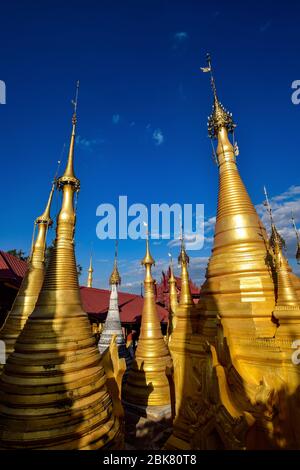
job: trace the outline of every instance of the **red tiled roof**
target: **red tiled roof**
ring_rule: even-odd
[[[164,306],[168,309],[169,301],[169,283],[168,283],[170,275],[170,269],[166,273],[162,272],[161,282],[156,285],[156,294],[157,302]],[[195,304],[198,303],[200,293],[200,289],[195,285],[191,279],[189,281],[190,289],[193,300]],[[174,275],[176,281],[176,285],[178,296],[178,300],[180,296],[181,286],[181,278]]]
[[[166,292],[170,291],[169,290],[169,283],[168,283],[170,275],[170,269],[165,273],[163,270],[161,281],[157,286],[158,287],[162,290]],[[192,296],[193,295],[199,295],[200,293],[200,288],[195,285],[191,279],[189,279],[189,283]],[[177,276],[174,276],[176,281],[176,286],[179,291],[181,290],[181,278]]]
[[[120,307],[120,314],[121,322],[133,322],[140,321],[142,312],[144,299],[140,296],[136,296],[136,298],[131,301]],[[157,312],[159,316],[161,322],[167,322],[169,314],[168,310],[156,303]]]
[[[82,287],[80,289],[81,297],[84,311],[86,311],[90,316],[98,319],[104,321],[109,307],[110,290]],[[119,292],[118,294],[121,323],[133,323],[140,320],[143,306],[143,297],[133,294]],[[168,318],[168,310],[157,304],[157,311],[161,322],[167,322]]]
[[[95,317],[100,320],[104,321],[109,307],[110,291],[105,289],[89,288],[81,286],[80,291],[83,308],[91,317]],[[13,283],[18,287],[21,285],[22,279],[25,275],[28,267],[27,263],[12,255],[0,250],[0,280]],[[120,291],[118,294],[121,323],[133,323],[140,320],[143,306],[143,297],[135,294],[125,293]],[[157,311],[161,322],[167,322],[169,313],[166,307],[162,306],[158,295],[157,300]]]
[[[200,289],[195,285],[191,279],[190,278],[189,283],[192,296],[193,295],[199,295],[200,293]],[[181,290],[181,279],[180,277],[174,276],[176,281],[176,285],[179,290]]]
[[[0,279],[4,281],[8,281],[13,283],[19,286],[21,283],[22,279],[25,275],[28,267],[27,262],[23,261],[16,257],[10,254],[0,250]]]

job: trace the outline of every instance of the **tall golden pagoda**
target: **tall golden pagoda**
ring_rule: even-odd
[[[289,336],[295,324],[300,326],[300,302],[297,295],[296,290],[293,284],[291,274],[291,270],[287,260],[283,254],[283,250],[285,243],[280,234],[279,234],[274,222],[272,212],[266,189],[265,187],[266,204],[270,219],[271,227],[271,234],[269,242],[271,258],[273,262],[273,269],[275,277],[276,305],[273,314],[280,327],[276,331],[276,337]]]
[[[299,263],[300,265],[300,239],[299,232],[296,225],[294,217],[292,212],[292,224],[295,232],[296,238],[296,250],[295,257],[298,265]],[[300,279],[297,275],[293,273],[291,269],[290,270],[290,274],[295,291],[296,289],[297,296],[300,302]]]
[[[174,329],[176,326],[176,312],[178,304],[178,298],[177,294],[176,281],[174,276],[173,267],[173,261],[171,255],[169,255],[170,257],[170,274],[168,284],[169,282],[169,311],[168,332],[167,334],[168,342],[170,342],[172,333]]]
[[[191,295],[188,270],[189,258],[185,249],[184,236],[182,231],[181,240],[181,247],[178,261],[181,267],[181,289],[179,303],[176,308],[176,320],[169,343],[169,347],[173,362],[174,370],[174,379],[176,398],[176,413],[178,413],[181,403],[182,398],[184,393],[184,389],[187,385],[188,378],[186,375],[186,361],[188,360],[187,349],[192,333],[196,332],[198,320],[198,312],[195,306]]]
[[[296,258],[298,264],[300,264],[300,239],[299,232],[296,226],[295,220],[293,214],[292,215],[292,222],[293,226],[296,236],[297,245]]]
[[[210,59],[208,55],[208,66],[201,70],[210,73],[214,97],[213,111],[208,123],[210,137],[218,140],[216,155],[219,171],[219,188],[218,207],[213,250],[208,265],[197,308],[199,315],[197,328],[186,342],[185,362],[186,376],[189,380],[184,380],[180,407],[177,411],[173,433],[165,447],[171,449],[283,449],[300,447],[300,408],[299,404],[300,370],[292,361],[294,341],[300,338],[300,321],[296,295],[293,289],[292,274],[283,255],[277,234],[269,239],[250,199],[237,169],[234,147],[229,141],[228,134],[234,130],[232,115],[227,112],[218,100]]]
[[[139,339],[134,359],[131,366],[123,392],[123,401],[126,407],[134,408],[136,412],[146,415],[157,414],[162,417],[169,416],[171,412],[170,403],[170,388],[167,373],[168,368],[171,369],[171,359],[168,348],[163,338],[160,322],[156,308],[154,288],[154,282],[151,271],[154,261],[150,253],[148,236],[147,235],[145,256],[141,262],[145,267],[144,292],[144,301]]]
[[[53,183],[46,207],[42,215],[35,220],[34,225],[38,230],[36,238],[33,242],[27,271],[17,295],[14,301],[11,311],[10,311],[0,332],[0,340],[5,342],[5,347],[6,359],[14,350],[15,343],[27,320],[27,319],[34,309],[38,298],[43,281],[45,272],[45,251],[48,228],[52,225],[52,220],[50,216],[50,210],[54,189]],[[0,372],[3,368],[3,364],[0,364]]]
[[[208,68],[210,72],[214,99],[213,111],[208,122],[209,137],[218,141],[216,155],[219,172],[219,190],[216,222],[212,255],[208,263],[206,281],[202,287],[200,304],[203,322],[209,324],[218,314],[222,316],[224,329],[229,328],[232,334],[244,335],[273,336],[275,329],[270,320],[275,303],[273,282],[269,267],[266,262],[267,250],[267,234],[259,218],[240,176],[237,166],[234,148],[227,135],[233,132],[235,127],[231,114],[225,110],[218,98],[210,59],[208,56]]]
[[[88,271],[87,286],[88,288],[92,288],[93,286],[93,273],[94,269],[93,271],[92,260],[92,254],[90,257],[90,262]]]
[[[74,249],[74,232],[75,226],[74,193],[80,190],[80,182],[76,177],[73,169],[78,84],[72,122],[72,132],[67,165],[64,173],[57,181],[58,188],[62,191],[62,206],[57,218],[56,238],[43,284],[35,309],[29,318],[15,345],[15,350],[8,359],[0,379],[0,449],[95,449],[120,447],[122,440],[119,420],[114,416],[112,401],[106,386],[106,377],[87,316],[82,308],[79,290]]]

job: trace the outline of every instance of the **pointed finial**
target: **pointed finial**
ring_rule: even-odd
[[[180,237],[181,241],[181,248],[180,253],[178,258],[178,262],[181,264],[189,264],[189,257],[186,252],[185,245],[183,229],[183,225],[181,225],[181,233]]]
[[[269,215],[271,226],[275,225],[274,224],[272,210],[269,200],[267,190],[265,185],[264,188],[263,186],[265,196],[265,200],[264,204],[266,208]]]
[[[207,67],[202,68],[200,69],[204,72],[208,72],[210,73],[210,77],[211,85],[214,97],[214,101],[217,102],[218,102],[218,100],[215,82],[212,66],[210,53],[206,53]]]
[[[145,222],[143,222],[143,224],[146,228],[146,252],[145,256],[141,262],[142,265],[151,265],[149,266],[155,265],[155,262],[152,256],[151,255],[149,247],[149,237],[148,224]]]
[[[173,258],[171,253],[168,253],[168,255],[170,258],[170,272],[169,283],[171,282],[175,282],[175,280],[173,268]]]
[[[271,231],[271,235],[269,241],[271,248],[275,248],[277,245],[280,249],[285,248],[285,241],[281,235],[279,233],[275,225],[273,217],[272,209],[270,204],[266,187],[264,186],[265,201],[264,204],[267,210],[270,219]]]
[[[90,258],[90,262],[88,272],[87,287],[92,288],[93,286],[93,273],[92,258],[92,252],[91,250]]]
[[[115,263],[117,263],[118,253],[118,239],[116,239],[115,244]]]
[[[48,228],[52,226],[53,224],[53,220],[51,219],[50,212],[53,195],[55,188],[55,182],[53,182],[51,189],[46,206],[46,207],[44,211],[40,216],[35,219],[31,245],[29,260],[31,261],[33,256],[35,231],[36,226],[42,225],[46,225],[46,233],[47,235]]]
[[[73,161],[74,159],[74,152],[75,138],[77,118],[78,95],[79,87],[79,81],[77,81],[75,95],[75,99],[71,101],[74,107],[72,119],[72,131],[68,157],[67,164],[63,176],[58,179],[57,183],[59,188],[62,188],[64,184],[70,184],[74,186],[76,191],[79,191],[80,187],[80,182],[76,177],[74,173]]]
[[[92,261],[92,253],[90,256],[90,259],[89,272],[93,272]]]
[[[182,227],[181,236],[181,248],[179,256],[178,261],[181,265],[181,283],[180,300],[180,304],[183,305],[193,304],[190,288],[188,271],[189,257],[186,252],[185,248],[183,228]]]
[[[121,284],[121,278],[118,269],[117,265],[118,251],[118,241],[116,238],[115,246],[115,250],[114,267],[112,273],[110,277],[109,283],[112,285],[112,284],[119,285]]]
[[[43,223],[48,225],[48,227],[52,226],[53,222],[50,215],[51,202],[52,202],[53,195],[55,188],[55,182],[53,182],[49,196],[46,207],[42,215],[36,218],[35,222],[36,224],[40,224]]]
[[[233,121],[232,114],[227,111],[218,99],[216,87],[215,80],[213,73],[211,57],[208,52],[206,55],[207,67],[201,67],[202,72],[206,73],[210,72],[210,80],[214,98],[213,108],[212,113],[208,118],[208,133],[210,138],[218,138],[218,133],[221,128],[226,128],[228,132],[232,132],[236,126]]]
[[[293,212],[291,212],[291,218],[293,226],[293,227],[295,231],[297,242],[297,246],[296,259],[298,264],[300,264],[300,239],[299,232],[297,228],[293,214]]]
[[[173,258],[171,253],[168,253],[168,255],[170,259],[170,269],[173,270]]]
[[[80,84],[79,80],[77,80],[76,87],[75,99],[71,101],[74,107],[74,112],[73,116],[76,116],[77,110],[78,100],[79,86],[79,82]]]

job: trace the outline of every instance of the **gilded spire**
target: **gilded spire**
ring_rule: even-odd
[[[82,309],[78,280],[74,247],[75,214],[74,205],[74,193],[79,190],[79,181],[74,175],[73,167],[75,130],[78,88],[77,87],[72,124],[72,131],[69,154],[66,169],[62,177],[58,179],[57,185],[62,191],[62,206],[57,218],[56,235],[45,277],[35,309],[28,319],[16,343],[15,352],[11,354],[0,378],[0,421],[0,448],[7,449],[21,448],[32,449],[51,449],[64,450],[116,448],[120,447],[122,440],[119,420],[114,413],[112,400],[106,385],[106,377],[86,313]]]
[[[44,262],[46,242],[48,228],[53,224],[52,220],[50,216],[50,211],[54,188],[53,183],[45,210],[41,216],[36,218],[34,223],[38,230],[36,238],[33,240],[29,262],[27,271],[12,307],[0,332],[0,340],[4,341],[6,346],[6,358],[14,351],[15,343],[29,316],[34,310],[43,281],[45,272],[45,266]],[[4,367],[0,364],[0,370]]]
[[[268,213],[270,219],[271,231],[270,237],[269,240],[269,245],[274,249],[275,245],[279,245],[280,249],[285,248],[286,244],[285,245],[285,241],[282,236],[278,232],[274,222],[272,210],[269,200],[266,188],[264,185],[265,202],[264,204]]]
[[[93,285],[93,273],[94,269],[93,271],[92,260],[92,254],[90,257],[90,262],[88,272],[87,286],[88,288],[92,288],[93,287],[92,283]]]
[[[72,129],[71,138],[68,157],[67,164],[63,176],[59,178],[58,182],[58,186],[61,188],[65,183],[72,184],[78,191],[80,187],[80,182],[76,177],[74,171],[74,151],[76,131],[77,117],[78,94],[79,90],[79,81],[77,81],[75,98],[72,102],[73,106],[74,106],[74,110],[72,118]]]
[[[276,299],[276,306],[274,314],[280,321],[280,314],[277,312],[279,307],[286,307],[290,306],[299,307],[299,301],[291,279],[289,265],[282,251],[285,244],[275,225],[270,204],[269,201],[266,188],[264,186],[264,191],[266,199],[266,207],[269,215],[271,227],[271,234],[269,243],[273,253],[274,264],[276,275],[276,288],[277,292]]]
[[[181,248],[178,260],[181,266],[181,287],[179,305],[193,305],[193,302],[190,289],[189,276],[188,271],[189,257],[187,254],[185,248],[184,235],[182,231],[181,238]]]
[[[174,275],[173,268],[173,260],[171,255],[169,253],[170,259],[170,271],[169,282],[169,297],[170,309],[173,314],[173,316],[176,312],[176,310],[178,303],[177,295],[176,282]]]
[[[236,126],[233,121],[232,114],[227,111],[221,103],[218,98],[212,66],[210,54],[206,54],[207,62],[207,67],[201,69],[202,71],[210,73],[211,85],[213,93],[214,99],[213,107],[212,112],[208,119],[208,130],[210,138],[217,138],[219,130],[224,127],[228,132],[232,132]]]
[[[35,222],[37,225],[41,224],[45,224],[49,227],[52,226],[53,222],[51,218],[50,213],[51,206],[53,195],[55,188],[55,183],[53,183],[52,186],[49,196],[48,201],[46,207],[44,211],[40,216],[36,218]]]
[[[147,266],[151,268],[152,264],[153,265],[155,265],[155,262],[152,256],[151,255],[149,247],[149,235],[147,230],[146,243],[146,253],[144,257],[140,263],[146,267],[146,273],[147,271]],[[150,273],[151,271],[151,269],[150,268]]]
[[[119,273],[117,264],[118,252],[118,240],[116,240],[115,250],[114,265],[113,270],[110,277],[109,281],[110,285],[114,284],[116,285],[120,285],[121,283],[121,278]]]
[[[173,268],[173,261],[172,256],[169,252],[170,262],[170,274],[168,282],[169,284],[169,310],[168,333],[168,340],[170,340],[173,331],[176,326],[176,312],[178,304],[176,282],[174,275]]]
[[[296,258],[298,264],[300,264],[300,239],[299,232],[296,226],[295,220],[292,212],[292,221],[293,227],[295,231],[297,243],[297,247]]]
[[[218,142],[216,152],[219,171],[219,185],[218,204],[213,248],[206,272],[206,281],[202,287],[198,306],[201,310],[203,324],[207,325],[206,332],[211,328],[211,334],[214,335],[215,315],[226,318],[233,334],[243,333],[238,320],[232,317],[232,309],[235,304],[236,317],[241,317],[253,333],[259,335],[272,335],[274,327],[271,321],[271,317],[274,306],[274,287],[272,277],[265,261],[267,254],[267,234],[243,183],[237,167],[234,148],[228,137],[228,133],[233,131],[234,125],[231,114],[222,109],[217,95],[210,57],[208,57],[208,66],[205,71],[210,72],[214,99],[213,113],[209,121],[209,133],[211,138],[216,138]]]
[[[146,255],[140,263],[145,266],[144,291],[144,302],[143,306],[140,333],[134,361],[128,375],[123,396],[124,400],[128,403],[139,406],[163,406],[170,404],[170,395],[169,384],[166,372],[166,368],[170,363],[171,360],[168,349],[162,335],[160,322],[156,307],[154,288],[154,282],[151,271],[151,268],[154,262],[150,252],[148,235],[147,233],[146,246]]]

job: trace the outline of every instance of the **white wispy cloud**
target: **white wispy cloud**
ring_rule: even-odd
[[[287,249],[287,255],[292,258],[294,257],[296,250],[296,237],[291,221],[291,214],[292,212],[296,222],[299,227],[300,219],[300,186],[293,185],[284,192],[269,198],[275,224],[280,233],[286,241]],[[263,203],[256,205],[256,209],[268,231],[270,230],[270,220],[266,208]]]
[[[164,136],[161,130],[158,128],[153,131],[152,137],[156,145],[159,146],[163,144],[164,140]]]
[[[122,283],[120,287],[120,290],[124,290],[127,289],[131,290],[137,287],[140,287],[142,282],[142,278],[140,281],[134,281],[130,282]]]
[[[176,44],[180,43],[185,42],[188,38],[189,37],[187,32],[183,31],[179,31],[175,33],[174,32],[173,38]]]
[[[112,119],[112,123],[114,124],[118,124],[120,120],[120,115],[118,114],[113,114]]]
[[[204,222],[204,224],[205,230],[209,231],[214,230],[215,225],[216,221],[216,216],[214,216],[209,218]]]
[[[300,198],[300,186],[298,186],[292,185],[288,190],[279,195],[273,197],[272,200],[275,201],[284,201],[290,199],[292,199],[299,196]]]
[[[187,32],[185,31],[178,31],[171,35],[171,46],[173,50],[176,54],[181,53],[186,51],[186,47],[188,43],[189,36]]]
[[[104,143],[106,141],[103,139],[98,138],[96,139],[91,139],[85,138],[79,135],[78,135],[75,140],[76,145],[82,148],[87,150],[91,150],[97,145]]]
[[[204,239],[202,234],[186,234],[184,235],[185,245],[187,250],[201,249],[203,245]],[[181,238],[177,238],[169,241],[167,245],[171,248],[173,247],[180,246],[181,242]]]

